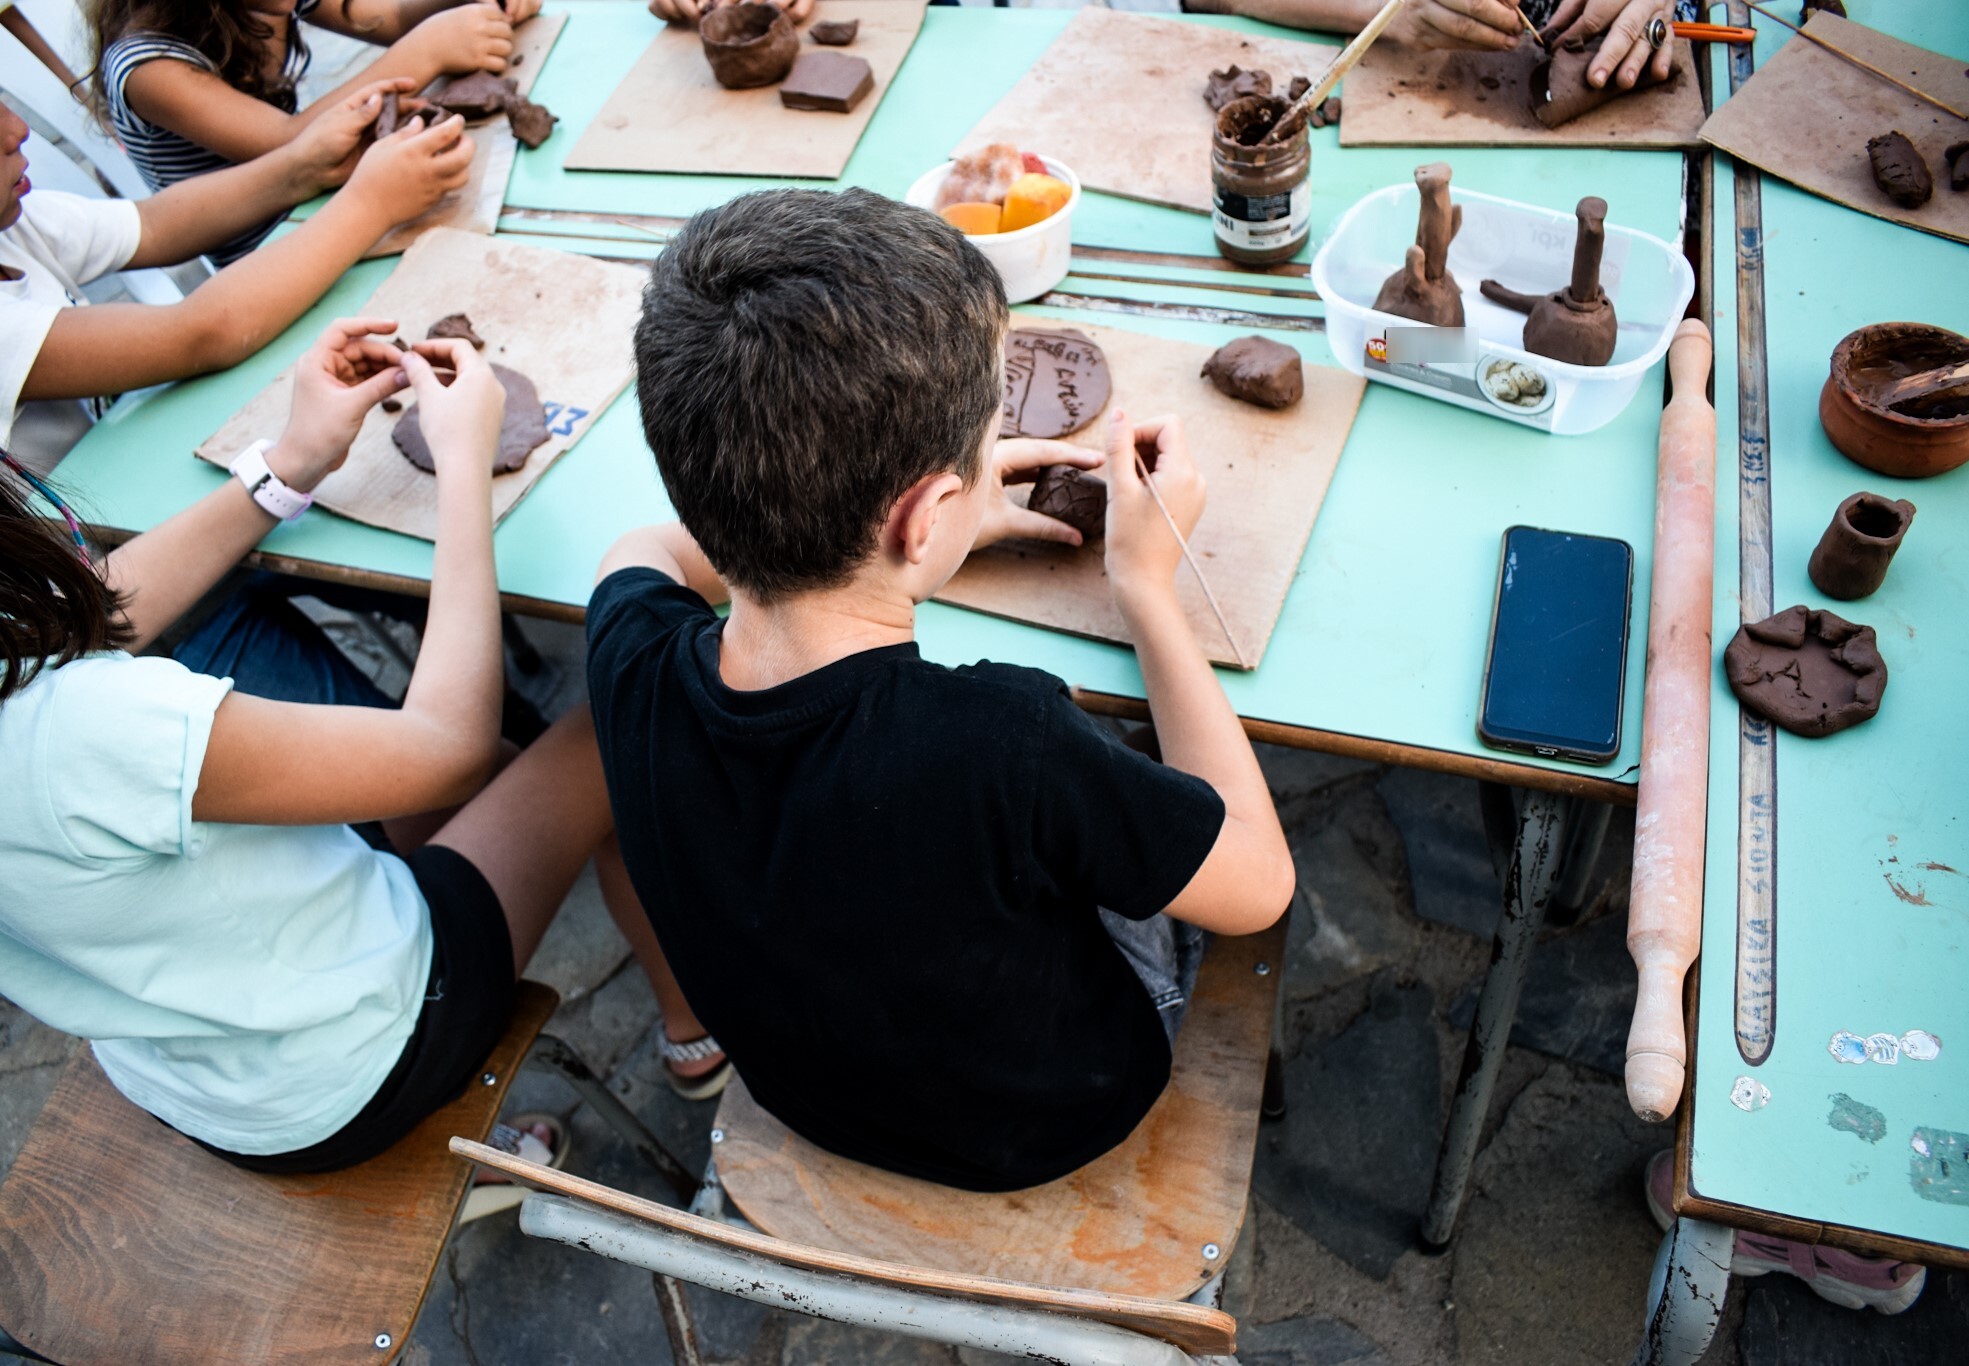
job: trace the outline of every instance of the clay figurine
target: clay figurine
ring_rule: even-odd
[[[1421,197],[1416,243],[1407,249],[1405,265],[1385,280],[1372,306],[1377,310],[1440,327],[1461,327],[1465,321],[1459,286],[1446,267],[1447,250],[1462,224],[1461,208],[1450,204],[1449,187],[1452,172],[1448,164],[1437,162],[1417,168],[1415,178]]]
[[[1084,334],[1071,330],[1020,329],[1009,331],[1004,341],[1006,393],[1001,437],[1060,438],[1089,425],[1107,404],[1112,389],[1108,362],[1100,347]]]
[[[426,334],[426,340],[447,339],[457,339],[466,341],[476,349],[483,350],[485,343],[476,333],[468,316],[463,313],[454,313],[440,319],[429,327]]]
[[[1933,192],[1933,178],[1920,152],[1904,134],[1895,130],[1870,139],[1867,144],[1873,179],[1883,194],[1904,208],[1915,209],[1927,203]]]
[[[1616,310],[1598,281],[1604,245],[1605,200],[1590,196],[1579,201],[1572,278],[1567,287],[1542,297],[1518,293],[1489,278],[1480,282],[1481,293],[1493,302],[1529,314],[1522,336],[1525,350],[1574,365],[1604,366],[1613,355],[1617,340]]]
[[[775,84],[785,76],[800,53],[799,36],[790,18],[775,5],[748,2],[721,5],[700,20],[700,37],[715,80],[728,89],[745,89]]]
[[[1663,83],[1654,76],[1651,63],[1643,66],[1634,86],[1625,91],[1611,78],[1599,89],[1589,85],[1586,79],[1592,58],[1598,53],[1605,30],[1588,31],[1583,21],[1574,23],[1564,34],[1553,39],[1549,58],[1533,68],[1528,81],[1533,117],[1546,128],[1556,128],[1615,99]],[[1676,80],[1680,72],[1671,72],[1670,81]]]
[[[1208,358],[1201,373],[1223,394],[1265,408],[1282,409],[1295,403],[1303,396],[1304,384],[1301,356],[1296,349],[1257,335],[1232,340]]]
[[[780,101],[786,108],[850,113],[873,89],[872,67],[865,59],[831,50],[814,50],[800,54],[779,90]]]
[[[1030,510],[1065,522],[1080,533],[1084,543],[1093,543],[1104,535],[1107,486],[1103,480],[1070,465],[1053,465],[1040,469],[1027,505]]]
[[[495,362],[490,368],[505,390],[506,402],[499,442],[493,458],[492,470],[495,475],[510,472],[523,466],[530,453],[548,439],[546,413],[533,382],[527,377]],[[414,406],[399,419],[392,431],[393,440],[408,461],[428,473],[436,473],[431,451],[421,430],[420,407]]]
[[[1742,625],[1726,649],[1723,663],[1729,685],[1744,707],[1790,732],[1810,738],[1825,736],[1861,723],[1878,712],[1888,677],[1872,627],[1853,624],[1828,611],[1812,611],[1798,604],[1763,621]]]
[[[1269,73],[1261,70],[1246,71],[1233,64],[1227,70],[1210,72],[1203,97],[1212,110],[1218,112],[1234,100],[1254,95],[1269,96],[1273,90],[1273,81]]]
[[[811,26],[809,31],[815,43],[827,46],[850,46],[858,35],[860,19],[845,20],[819,20]]]
[[[1878,589],[1884,581],[1890,563],[1911,524],[1916,510],[1912,503],[1863,492],[1843,500],[1810,558],[1808,570],[1812,582],[1830,598],[1845,600],[1864,598]]]
[[[1949,183],[1951,191],[1960,192],[1969,189],[1969,139],[1951,144],[1944,151],[1943,155],[1945,164],[1949,172]]]

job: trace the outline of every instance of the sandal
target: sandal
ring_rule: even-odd
[[[662,1033],[659,1025],[658,1046],[667,1083],[680,1098],[692,1101],[710,1099],[722,1093],[730,1080],[732,1067],[721,1046],[708,1034],[683,1042],[674,1042]],[[686,1075],[678,1071],[676,1064],[703,1061],[717,1057],[718,1065],[701,1074]]]
[[[564,1124],[555,1116],[540,1112],[517,1114],[495,1125],[487,1140],[489,1145],[540,1165],[555,1169],[563,1168],[570,1150],[569,1136]],[[531,1192],[530,1188],[501,1174],[479,1170],[466,1197],[459,1221],[461,1225],[518,1206]],[[544,1125],[550,1132],[550,1141],[546,1144],[530,1131],[535,1125]]]

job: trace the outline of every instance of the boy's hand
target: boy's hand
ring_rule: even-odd
[[[377,209],[388,226],[406,222],[426,212],[446,194],[460,189],[467,181],[475,145],[464,136],[464,119],[454,116],[426,129],[413,121],[372,145],[359,161],[345,191]]]
[[[1185,539],[1190,536],[1205,507],[1206,487],[1190,456],[1179,417],[1165,416],[1135,426],[1118,407],[1111,421],[1104,477],[1108,485],[1105,558],[1111,584],[1117,598],[1136,591],[1166,591],[1171,589],[1183,551],[1138,468],[1137,459],[1151,470],[1156,492]]]
[[[288,425],[266,457],[271,470],[297,491],[310,491],[341,465],[370,408],[408,382],[397,349],[373,337],[394,332],[397,324],[389,319],[360,318],[336,320],[296,365]]]
[[[398,45],[407,45],[438,74],[464,75],[481,70],[503,75],[513,48],[513,21],[497,3],[467,3],[443,10],[421,21]]]
[[[976,550],[1006,539],[1019,538],[1052,541],[1076,546],[1083,543],[1079,531],[1056,519],[1013,504],[1004,497],[1005,486],[1033,482],[1043,467],[1063,464],[1090,471],[1101,469],[1103,458],[1101,453],[1062,441],[1030,438],[1012,438],[999,441],[994,447],[985,476],[990,482],[986,510],[972,548]]]
[[[349,179],[363,151],[364,139],[380,112],[382,96],[391,91],[407,94],[416,88],[416,83],[406,76],[369,83],[311,121],[291,143],[304,195],[337,187]]]
[[[648,8],[653,15],[667,23],[681,24],[694,27],[721,2],[736,2],[736,0],[649,0]],[[815,0],[763,0],[785,11],[796,25],[804,22],[812,12]]]
[[[455,338],[422,341],[400,358],[418,398],[421,427],[440,480],[470,473],[488,482],[504,416],[506,393],[482,355],[467,342]],[[432,368],[433,362],[453,369],[455,377],[442,381]]]

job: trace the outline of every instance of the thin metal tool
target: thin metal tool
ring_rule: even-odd
[[[1969,121],[1969,115],[1857,57],[1834,44],[1780,17],[1753,0],[1743,0],[1751,9],[1829,52],[1918,98],[1962,120]]]
[[[1150,472],[1138,453],[1134,457],[1137,472],[1178,542],[1184,558],[1192,571],[1233,653],[1239,667],[1247,670],[1251,668],[1200,566],[1194,556],[1187,540],[1178,527],[1154,483]]]

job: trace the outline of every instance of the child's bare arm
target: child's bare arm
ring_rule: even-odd
[[[1136,428],[1117,410],[1111,429],[1106,478],[1110,489],[1105,555],[1115,599],[1134,641],[1164,762],[1207,781],[1225,803],[1226,820],[1208,858],[1166,913],[1214,931],[1240,935],[1264,928],[1286,910],[1296,880],[1292,860],[1265,780],[1240,723],[1194,639],[1173,587],[1182,552],[1135,466],[1137,442],[1155,451],[1155,484],[1172,516],[1187,536],[1203,510],[1204,482],[1192,463],[1177,418],[1161,418]]]
[[[297,230],[256,250],[208,280],[179,303],[163,307],[130,303],[63,309],[50,330],[22,388],[23,400],[107,395],[229,367],[257,351],[310,307],[394,224],[417,215],[465,180],[472,149],[456,119],[422,132],[406,129],[375,145],[363,159],[349,185]],[[144,247],[131,264],[156,264],[173,258]]]
[[[307,23],[368,42],[383,44],[393,43],[428,19],[447,9],[477,0],[323,0],[309,15]],[[516,26],[540,11],[542,0],[500,0],[496,7],[502,9],[510,23]]]
[[[605,554],[597,573],[597,583],[620,570],[637,567],[648,567],[693,590],[714,607],[729,600],[728,589],[689,532],[679,523],[672,522],[638,528],[622,535]]]

